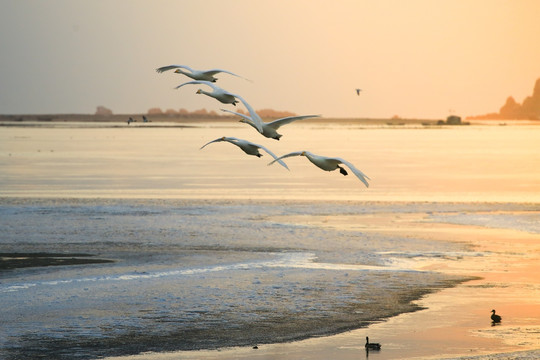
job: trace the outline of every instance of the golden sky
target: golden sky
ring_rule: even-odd
[[[17,1],[0,0],[0,113],[94,113],[98,105],[106,106],[116,113],[141,113],[152,107],[167,109],[235,109],[202,95],[196,95],[197,86],[174,87],[189,79],[171,72],[158,74],[153,70],[162,65],[183,64],[199,69],[223,68],[253,80],[249,82],[223,74],[216,85],[243,96],[255,109],[272,108],[302,114],[319,114],[330,117],[401,117],[444,118],[451,112],[464,116],[498,111],[510,95],[520,102],[531,93],[536,79],[540,77],[540,20],[540,0],[359,0],[355,1],[277,0],[204,1],[86,0]],[[363,89],[361,96],[356,96],[355,88]]]

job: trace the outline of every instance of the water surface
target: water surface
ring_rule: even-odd
[[[401,313],[420,309],[415,301],[428,293],[471,279],[466,272],[448,273],[425,265],[445,261],[456,264],[488,255],[487,250],[477,251],[464,242],[365,229],[373,223],[355,220],[350,229],[320,225],[348,216],[387,214],[405,218],[417,213],[427,214],[427,221],[509,228],[537,233],[540,177],[537,127],[531,126],[478,126],[451,128],[380,128],[337,125],[290,125],[280,141],[266,139],[240,124],[207,124],[191,128],[167,127],[88,126],[8,127],[0,130],[0,227],[4,230],[0,240],[0,253],[78,253],[113,262],[87,265],[22,268],[0,273],[1,317],[5,323],[0,338],[0,354],[5,358],[88,358],[153,351],[207,349],[279,342],[331,334],[368,325]],[[368,189],[356,178],[319,170],[302,157],[288,159],[289,171],[279,166],[267,166],[270,156],[249,157],[230,144],[218,143],[199,150],[200,146],[220,136],[236,136],[264,144],[277,154],[304,149],[324,155],[345,157],[373,179]]]

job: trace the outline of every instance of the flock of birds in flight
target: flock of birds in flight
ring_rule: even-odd
[[[205,95],[213,98],[224,104],[230,104],[234,106],[240,102],[244,105],[250,115],[248,115],[224,109],[220,110],[242,117],[240,121],[249,125],[256,129],[262,135],[268,138],[279,140],[282,135],[277,132],[280,127],[295,121],[309,118],[320,117],[320,115],[313,115],[291,116],[282,118],[269,122],[264,122],[247,101],[241,96],[230,92],[213,84],[218,80],[215,75],[219,73],[224,73],[251,81],[231,72],[221,69],[201,70],[197,70],[185,65],[169,65],[155,69],[159,73],[172,70],[176,73],[186,76],[194,80],[179,84],[175,89],[178,89],[186,85],[204,85],[210,87],[212,91],[207,91],[199,88],[196,93]],[[263,145],[257,144],[250,141],[233,137],[224,136],[211,141],[202,146],[201,149],[212,143],[221,142],[228,142],[238,147],[249,155],[261,157],[260,148],[275,159],[267,165],[271,165],[276,162],[289,170],[287,165],[283,159],[295,156],[304,156],[313,164],[323,170],[328,171],[333,171],[339,169],[341,174],[346,175],[349,173],[340,165],[346,165],[354,175],[363,182],[366,187],[369,187],[369,177],[359,170],[351,163],[339,157],[328,157],[315,154],[305,150],[292,152],[278,157],[271,151]],[[356,89],[359,95],[360,89]]]
[[[220,110],[242,117],[241,122],[246,123],[254,128],[265,137],[278,140],[283,136],[276,131],[281,127],[294,121],[321,116],[319,115],[309,115],[285,117],[271,122],[265,123],[246,100],[239,95],[231,93],[213,84],[218,79],[214,76],[219,73],[226,73],[238,77],[242,77],[229,71],[218,69],[206,70],[196,70],[184,65],[171,65],[161,67],[155,70],[159,73],[174,69],[174,72],[188,76],[194,80],[178,85],[176,90],[186,85],[199,84],[207,85],[212,88],[212,92],[197,89],[197,94],[203,94],[216,99],[224,104],[231,104],[235,106],[240,101],[249,112],[249,116],[244,114],[224,109]],[[317,155],[305,150],[292,152],[278,157],[264,146],[245,140],[234,137],[228,137],[224,136],[206,143],[201,149],[210,144],[224,141],[236,145],[247,154],[261,157],[259,150],[262,149],[274,158],[268,165],[277,162],[287,169],[289,168],[282,159],[295,156],[304,156],[312,163],[321,169],[327,171],[339,170],[342,175],[348,175],[347,171],[339,164],[345,165],[369,188],[368,177],[349,162],[339,157],[329,157]],[[381,350],[381,344],[368,342],[370,338],[366,337],[365,350]],[[492,310],[491,320],[493,325],[501,323],[502,318]],[[356,94],[360,95],[361,89],[356,89]]]

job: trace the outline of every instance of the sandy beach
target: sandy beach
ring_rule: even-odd
[[[356,359],[366,357],[378,359],[536,359],[540,354],[540,277],[540,236],[533,233],[477,226],[440,223],[429,220],[427,214],[414,213],[397,217],[393,214],[337,216],[287,218],[291,222],[310,225],[368,232],[389,233],[410,237],[453,241],[468,244],[473,251],[486,252],[490,255],[467,258],[442,258],[438,261],[426,260],[416,260],[415,268],[422,270],[431,270],[454,274],[478,276],[478,279],[428,295],[417,302],[424,310],[403,314],[368,327],[333,336],[280,344],[258,345],[256,350],[251,347],[221,349],[213,351],[194,351],[152,354],[146,353],[138,356],[114,357],[108,359],[149,359],[156,360],[189,359],[331,359]],[[382,344],[382,350],[366,353],[364,349],[365,336]],[[492,326],[490,318],[492,308],[504,317],[500,325]]]

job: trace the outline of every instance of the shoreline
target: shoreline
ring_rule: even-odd
[[[146,353],[132,356],[110,357],[106,359],[150,359],[154,360],[179,359],[301,359],[320,360],[330,358],[357,359],[359,355],[366,355],[363,348],[365,336],[369,336],[371,341],[383,343],[382,351],[368,353],[375,359],[481,359],[508,358],[531,359],[540,353],[540,299],[536,296],[540,285],[540,280],[535,278],[540,268],[537,262],[540,247],[538,234],[506,229],[494,229],[471,225],[451,224],[427,220],[427,213],[403,214],[386,214],[376,217],[369,215],[355,215],[288,218],[289,222],[313,226],[330,226],[344,231],[348,230],[391,233],[435,240],[461,242],[470,244],[472,251],[483,255],[433,261],[417,260],[416,268],[428,271],[438,271],[449,274],[475,276],[480,278],[426,295],[414,303],[424,310],[402,314],[366,327],[331,336],[318,337],[287,343],[260,344],[256,350],[250,347],[226,348],[215,350],[181,351],[166,353]],[[504,317],[501,326],[492,327],[489,318],[492,307]],[[523,258],[523,253],[531,255]]]
[[[0,118],[0,126],[13,127],[42,127],[72,124],[89,124],[105,126],[117,126],[121,125],[127,127],[193,127],[197,124],[233,124],[238,123],[238,117],[226,115],[210,116],[199,115],[185,116],[181,115],[157,114],[152,115],[144,114],[114,114],[110,115],[76,114],[2,114]],[[438,128],[467,126],[471,125],[498,126],[540,125],[540,120],[498,119],[472,119],[466,118],[464,122],[459,124],[451,124],[445,123],[443,118],[435,119],[411,118],[369,118],[355,117],[351,118],[320,117],[316,118],[303,119],[300,123],[325,125],[332,124],[336,125],[383,126],[399,128],[410,126],[421,126],[429,128]],[[140,120],[143,115],[148,116],[151,120],[147,122]],[[128,126],[127,120],[131,118],[139,119]],[[278,119],[275,117],[262,119],[266,122]]]

